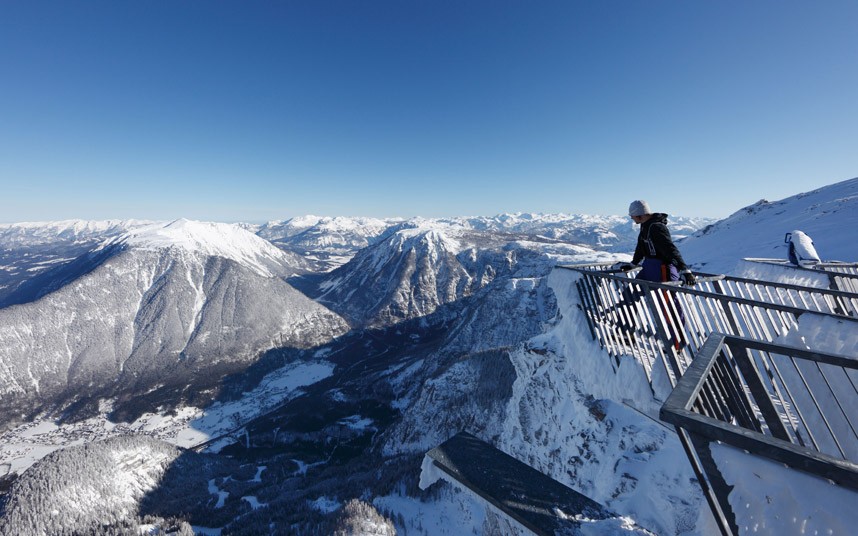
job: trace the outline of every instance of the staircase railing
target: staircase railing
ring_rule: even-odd
[[[730,490],[712,457],[710,443],[717,441],[781,462],[789,466],[830,480],[858,491],[858,374],[858,360],[721,334],[712,334],[661,409],[660,419],[674,425],[724,534],[739,534],[736,519],[728,499]]]
[[[825,274],[828,277],[829,287],[834,290],[838,290],[853,293],[858,293],[858,263],[850,262],[821,262],[804,266],[795,265],[787,261],[779,259],[755,258],[744,258],[745,261],[754,263],[778,266],[786,270],[803,271]]]
[[[611,270],[608,263],[560,267],[576,271],[582,275],[576,284],[591,333],[614,359],[614,364],[618,366],[621,355],[632,355],[642,363],[652,383],[656,368],[662,367],[673,388],[710,333],[718,332],[768,342],[778,341],[799,328],[799,318],[804,314],[821,315],[838,319],[850,325],[849,329],[858,330],[858,317],[843,316],[853,305],[849,293],[722,276],[703,276],[693,288],[634,279],[629,274]]]

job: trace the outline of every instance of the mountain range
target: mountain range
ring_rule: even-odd
[[[409,534],[457,534],[502,528],[467,497],[445,486],[422,492],[417,485],[423,453],[460,430],[468,430],[658,534],[707,534],[715,528],[675,434],[647,416],[658,412],[642,371],[628,363],[617,377],[587,331],[557,264],[628,260],[638,231],[627,217],[510,214],[490,218],[394,219],[300,217],[261,225],[192,222],[74,222],[0,225],[3,268],[0,295],[0,404],[4,411],[0,467],[7,467],[0,534],[91,533],[107,530],[101,521],[110,517],[110,531],[188,529],[200,534],[332,533],[352,499],[368,501],[365,516]],[[741,256],[786,256],[780,244],[786,231],[807,230],[823,257],[856,260],[858,253],[847,229],[855,224],[858,178],[777,202],[754,204],[721,221],[670,217],[670,227],[687,261],[697,269],[730,269]],[[55,515],[44,514],[76,493],[86,493],[87,513],[76,516],[57,506]],[[106,480],[126,480],[131,489],[120,502]],[[118,464],[108,478],[98,470],[105,463]]]

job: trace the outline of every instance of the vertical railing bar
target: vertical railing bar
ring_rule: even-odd
[[[739,309],[742,314],[742,316],[749,328],[749,332],[753,334],[752,338],[758,340],[764,340],[770,343],[771,339],[765,330],[762,321],[755,313],[755,306],[747,304],[742,304]]]
[[[706,316],[711,321],[711,325],[709,329],[709,333],[717,332],[726,333],[730,333],[737,335],[729,325],[729,321],[722,309],[720,300],[706,299],[705,303],[710,315]]]
[[[684,359],[680,360],[679,352],[683,341],[687,342],[687,336],[685,333],[682,318],[677,307],[677,293],[673,291],[663,290],[663,300],[666,307],[667,316],[670,318],[669,323],[673,328],[672,338],[674,347],[677,351],[677,361],[681,371],[679,378],[685,372],[687,365]]]
[[[823,377],[828,388],[831,393],[833,399],[845,420],[854,437],[858,440],[858,432],[849,418],[849,414],[843,406],[839,398],[833,388],[829,379],[821,365],[817,362],[815,364],[820,373]],[[842,367],[837,367],[845,372],[846,369]],[[846,375],[847,379],[849,379],[848,373]],[[844,458],[846,458],[846,454],[844,452]]]
[[[790,437],[773,403],[754,362],[751,352],[747,349],[740,353],[732,344],[728,343],[734,359],[747,383],[758,408],[763,416],[765,422],[774,437],[791,442]]]
[[[654,368],[657,361],[664,362],[664,357],[661,350],[661,346],[656,339],[658,336],[658,326],[657,319],[653,317],[653,314],[649,306],[649,301],[646,296],[649,291],[649,287],[644,284],[639,283],[637,291],[640,293],[640,299],[638,303],[637,311],[641,320],[648,326],[645,339],[646,343],[647,353],[652,359],[649,367]]]
[[[719,419],[719,416],[716,411],[707,392],[708,387],[707,382],[701,388],[697,395],[697,402],[702,410],[702,414],[715,419]]]
[[[721,368],[728,388],[731,394],[731,398],[736,401],[736,405],[738,409],[737,413],[742,415],[747,427],[756,431],[762,433],[762,428],[751,407],[746,392],[738,385],[739,379],[735,370],[732,369],[728,361],[726,353],[722,351],[720,356],[725,359],[718,359],[716,366]]]
[[[712,332],[712,330],[707,328],[703,305],[706,300],[693,300],[689,299],[684,301],[689,305],[689,309],[693,311],[695,333],[694,331],[694,354],[696,355],[703,344],[707,334]]]
[[[601,346],[608,352],[609,356],[613,357],[617,367],[619,366],[619,361],[616,355],[614,346],[615,344],[610,335],[607,323],[609,320],[608,315],[608,311],[610,304],[606,296],[603,296],[599,289],[599,284],[593,276],[589,274],[585,274],[585,278],[590,288],[590,295],[594,306],[592,312],[593,316],[598,316],[602,321],[598,323],[598,330],[601,336],[599,341]],[[603,310],[601,314],[598,311],[597,303],[601,303]]]
[[[635,302],[632,313],[635,320],[641,328],[641,347],[647,359],[649,369],[652,369],[659,358],[654,348],[652,338],[648,333],[647,326],[652,323],[647,319],[644,303],[640,300]],[[638,289],[639,292],[644,289]]]
[[[820,312],[824,312],[833,313],[833,308],[829,302],[827,301],[826,296],[822,296],[817,294],[812,294],[813,298],[814,306],[816,307],[816,311]],[[822,304],[819,303],[822,302]]]
[[[588,298],[584,289],[585,285],[583,281],[585,276],[576,281],[576,285],[581,303],[585,310],[584,315],[591,333],[592,338],[595,340],[597,337],[595,330],[595,324],[591,316],[594,312],[595,308],[590,305]]]
[[[748,310],[750,306],[742,304],[737,304],[737,309],[740,317],[748,331],[750,338],[758,340],[765,340],[768,342],[772,342],[768,339],[764,339],[759,325],[754,322]]]
[[[766,316],[771,324],[773,331],[777,331],[779,335],[786,335],[794,325],[786,320],[786,316],[782,311],[769,309],[765,309]]]
[[[674,388],[682,373],[670,343],[670,339],[667,334],[666,327],[667,320],[663,318],[662,311],[659,307],[653,294],[659,295],[658,289],[653,289],[649,288],[646,294],[647,302],[651,309],[652,314],[655,318],[661,320],[655,324],[660,337],[665,346],[665,366],[669,376],[673,373],[673,377],[669,379]]]
[[[731,422],[731,417],[733,413],[729,406],[726,390],[721,380],[717,371],[717,359],[706,383],[710,385],[711,392],[710,395],[720,414],[720,420],[727,423]]]
[[[795,399],[775,362],[773,357],[770,352],[764,351],[758,351],[759,358],[765,369],[774,393],[783,409],[783,418],[787,419],[790,429],[795,432],[796,439],[800,444],[804,445],[804,441],[800,436],[797,428],[795,422],[801,420],[790,413],[790,409],[796,407]]]
[[[784,292],[789,299],[791,305],[794,307],[807,308],[803,304],[805,303],[803,298],[804,292],[798,290],[794,290],[784,289]]]
[[[615,317],[615,304],[608,291],[603,284],[607,285],[609,280],[601,279],[597,282],[594,276],[594,289],[597,299],[603,306],[603,314],[601,316],[603,320],[602,332],[605,336],[606,346],[610,354],[613,354],[619,366],[619,350],[614,331],[610,326],[616,322],[612,319]]]
[[[711,380],[712,380],[711,376],[707,378],[698,395],[698,399],[708,408],[709,416],[713,418],[726,422],[725,414],[723,412],[721,406],[718,402],[718,398]]]
[[[755,292],[758,297],[754,300],[766,303],[780,304],[770,297],[767,301],[766,296],[767,287],[759,284],[755,284],[750,287],[751,291],[750,295],[753,296]]]
[[[734,312],[731,308],[731,302],[721,299],[718,303],[723,312],[724,316],[731,328],[729,331],[725,331],[737,336],[743,335],[739,327],[737,319]],[[713,285],[717,293],[725,295],[723,281],[714,281]]]
[[[767,319],[773,335],[773,342],[775,339],[775,334],[778,336],[782,336],[786,335],[790,328],[790,324],[786,321],[780,311],[766,308],[762,310],[766,313],[763,318],[764,323]]]
[[[595,325],[599,333],[599,343],[607,352],[611,362],[612,368],[617,371],[620,363],[616,352],[615,345],[609,334],[609,327],[605,324],[608,320],[606,315],[598,313],[598,307],[595,300],[599,297],[596,286],[597,282],[589,274],[585,275],[590,290],[589,297],[593,306],[591,310],[592,315],[602,320]],[[605,306],[610,305],[602,301]]]
[[[820,452],[820,446],[807,426],[807,423],[792,391],[781,373],[772,354],[768,352],[760,352],[769,355],[771,363],[770,375],[773,370],[789,401],[788,404],[780,393],[778,385],[774,386],[779,395],[784,412],[785,417],[790,420],[790,425],[794,430],[797,442],[802,445],[806,446],[804,441],[800,434],[800,430],[804,430],[807,434],[814,448]],[[790,415],[790,410],[796,414]],[[793,424],[793,420],[800,426]],[[774,375],[772,379],[774,385]],[[792,363],[795,368],[794,360]],[[806,382],[804,387],[807,388]]]
[[[582,274],[582,278],[578,281],[581,283],[581,291],[586,301],[585,306],[590,314],[587,315],[589,322],[590,320],[596,328],[596,318],[601,316],[598,310],[599,306],[597,302],[598,297],[592,287],[591,276],[588,274]],[[600,338],[600,343],[604,342]]]
[[[733,397],[732,391],[729,387],[728,379],[725,378],[722,360],[716,358],[715,362],[712,369],[712,376],[719,390],[721,401],[726,409],[726,413],[732,418],[737,420],[737,414],[739,413],[736,409],[736,401]]]
[[[792,364],[795,369],[817,412],[825,425],[830,436],[835,445],[841,454],[841,457],[846,458],[846,453],[838,440],[830,423],[825,413],[820,405],[814,392],[811,388],[793,356],[786,356]],[[806,429],[818,451],[823,452],[814,437],[809,424],[796,404],[795,408]]]

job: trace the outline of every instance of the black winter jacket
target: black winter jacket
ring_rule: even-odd
[[[635,251],[632,260],[632,264],[638,264],[646,257],[657,258],[666,264],[672,264],[680,271],[688,269],[680,253],[672,241],[667,225],[667,214],[661,213],[655,213],[645,222],[641,226]]]

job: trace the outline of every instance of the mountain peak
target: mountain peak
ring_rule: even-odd
[[[183,250],[208,256],[217,256],[227,258],[249,267],[262,275],[273,276],[271,268],[275,265],[281,266],[294,264],[285,253],[269,242],[237,225],[224,223],[204,222],[181,218],[168,223],[159,223],[131,230],[111,243],[120,243],[136,249],[149,250],[156,250],[178,248]]]

